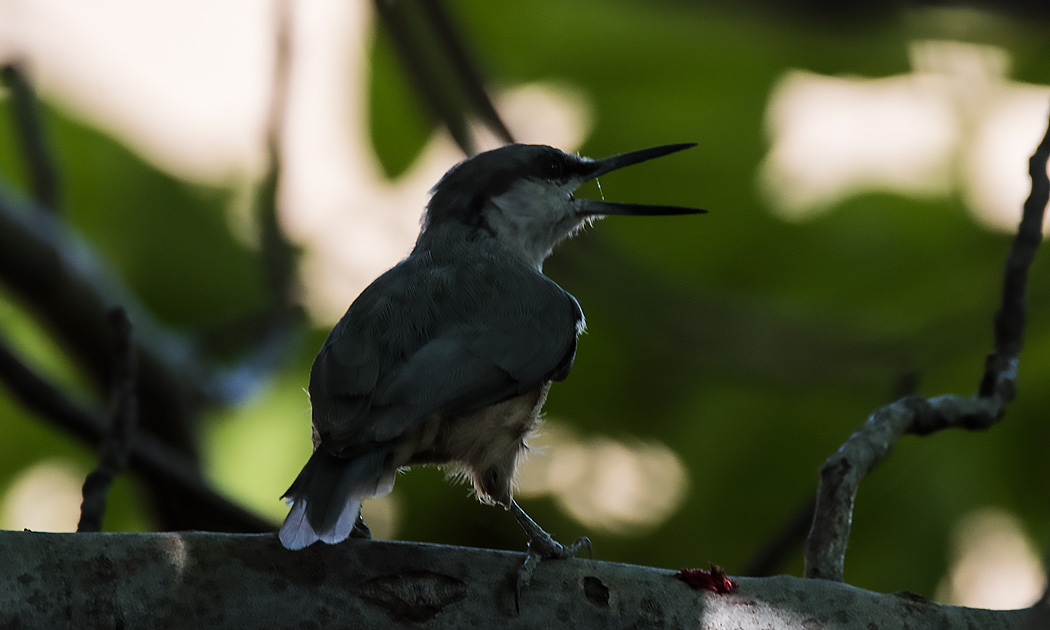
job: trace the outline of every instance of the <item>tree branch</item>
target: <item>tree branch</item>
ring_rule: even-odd
[[[454,141],[467,156],[477,152],[477,143],[468,123],[467,110],[471,110],[503,142],[513,142],[513,137],[498,113],[485,88],[482,78],[447,13],[438,0],[422,0],[404,1],[374,0],[375,10],[391,40],[410,82],[431,114],[446,127]]]
[[[844,558],[849,536],[854,502],[859,483],[887,454],[899,438],[906,434],[926,435],[946,428],[986,429],[1000,420],[1016,393],[1018,361],[1022,346],[1028,271],[1042,237],[1041,228],[1050,193],[1047,164],[1050,153],[1050,125],[1029,163],[1032,190],[1024,205],[1023,215],[1006,263],[1002,301],[995,319],[995,349],[987,359],[978,394],[971,396],[944,395],[928,399],[912,396],[905,397],[876,411],[821,468],[816,510],[806,547],[806,577],[843,581],[844,577]]]
[[[1022,217],[1005,266],[1003,292],[1000,307],[995,317],[995,349],[986,361],[986,369],[980,385],[981,396],[991,396],[995,394],[1012,399],[1015,393],[1016,375],[1011,380],[1010,373],[1016,371],[1016,362],[1022,349],[1026,311],[1026,291],[1028,272],[1042,238],[1042,227],[1046,208],[1050,198],[1050,180],[1047,173],[1048,160],[1050,156],[1050,126],[1029,161],[1029,175],[1032,183],[1030,193],[1023,206]]]
[[[30,189],[36,202],[44,209],[56,213],[59,208],[59,190],[57,170],[51,158],[43,127],[40,122],[36,97],[31,85],[27,80],[23,69],[17,64],[10,64],[0,67],[0,77],[10,92],[15,133],[21,145]]]
[[[16,292],[56,337],[86,369],[89,376],[105,392],[111,387],[110,350],[106,343],[108,310],[118,304],[123,305],[137,332],[135,342],[141,372],[144,415],[162,424],[174,416],[181,418],[187,408],[209,398],[212,392],[202,360],[191,340],[159,325],[138,302],[87,244],[55,217],[41,211],[32,203],[0,187],[0,278]]]
[[[441,0],[421,0],[420,8],[447,58],[469,102],[479,117],[499,139],[506,143],[515,143],[514,138],[499,114],[485,87],[482,77],[464,44],[464,39],[449,16]]]
[[[1046,626],[1047,617],[1038,609],[995,611],[941,605],[909,594],[878,594],[838,583],[789,577],[738,578],[739,589],[726,595],[693,590],[669,570],[580,559],[543,562],[522,599],[520,616],[514,612],[514,583],[523,553],[412,543],[353,540],[334,546],[317,545],[297,553],[283,549],[274,535],[226,535],[191,532],[160,534],[46,534],[27,532],[0,532],[0,556],[5,559],[4,587],[0,589],[0,627],[39,628],[86,627],[146,627],[270,628],[287,627],[364,628],[624,628],[685,627],[703,629],[834,628],[838,630],[868,630],[872,628],[981,628],[985,630],[1032,630]]]
[[[183,520],[192,528],[220,531],[259,532],[273,531],[275,527],[272,523],[246,510],[218,493],[203,479],[195,462],[146,431],[138,431],[131,440],[130,463],[132,468],[163,481],[165,486],[174,489],[183,497],[187,507]],[[40,377],[22,363],[5,344],[0,343],[0,380],[8,385],[12,395],[28,408],[72,435],[95,445],[100,444],[108,430],[105,415],[100,411],[89,410],[72,401],[61,391]]]
[[[212,329],[204,337],[201,345],[209,355],[228,356],[233,348],[239,356],[237,366],[220,374],[229,399],[237,399],[279,365],[299,342],[305,317],[303,309],[298,302],[297,248],[289,242],[280,225],[278,209],[279,188],[283,175],[283,138],[290,92],[290,80],[292,65],[295,4],[290,0],[281,0],[275,4],[274,26],[275,30],[273,80],[265,132],[267,167],[257,187],[253,207],[259,244],[261,269],[268,293],[268,302],[263,310]],[[237,388],[236,383],[245,383],[243,387]]]
[[[811,494],[800,503],[787,521],[781,524],[772,537],[756,551],[746,565],[742,575],[753,577],[762,577],[775,575],[788,557],[794,558],[805,539],[812,523],[815,504],[815,494]]]
[[[262,260],[274,308],[285,308],[292,297],[296,279],[295,250],[280,228],[278,217],[278,191],[283,169],[283,137],[290,94],[294,24],[294,3],[290,0],[282,0],[275,5],[275,41],[273,81],[268,118],[266,129],[267,169],[261,184],[257,213],[260,223]]]
[[[101,451],[97,467],[86,477],[82,491],[83,496],[80,519],[77,528],[77,532],[95,532],[100,531],[109,489],[117,475],[123,472],[127,464],[131,441],[137,420],[137,371],[132,342],[132,327],[123,310],[117,308],[112,311],[110,316],[112,339],[114,371],[110,427],[102,441]]]

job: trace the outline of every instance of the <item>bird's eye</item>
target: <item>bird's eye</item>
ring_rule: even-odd
[[[551,180],[559,180],[564,178],[565,170],[565,165],[563,161],[555,157],[553,157],[545,162],[543,166],[544,176]]]

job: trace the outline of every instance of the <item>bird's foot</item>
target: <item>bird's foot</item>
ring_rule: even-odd
[[[515,592],[515,602],[516,610],[520,611],[521,593],[530,585],[532,577],[541,561],[545,559],[566,559],[574,557],[581,549],[586,548],[590,558],[592,551],[591,541],[586,537],[577,538],[571,545],[564,545],[556,541],[545,531],[536,524],[516,503],[512,501],[510,510],[520,524],[530,537],[526,559],[518,571]]]
[[[530,541],[525,561],[519,569],[517,577],[515,597],[516,608],[520,609],[521,594],[529,585],[536,569],[543,559],[566,559],[574,557],[582,548],[586,548],[589,558],[591,557],[592,551],[591,541],[586,537],[579,537],[570,545],[566,546],[554,540],[549,535],[544,539]]]
[[[350,538],[364,539],[371,540],[372,536],[369,528],[364,521],[360,513],[350,534]]]

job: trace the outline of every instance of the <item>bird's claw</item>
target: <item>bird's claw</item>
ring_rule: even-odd
[[[519,569],[517,576],[515,594],[515,603],[516,611],[520,613],[521,594],[529,585],[536,569],[543,559],[566,559],[573,558],[583,548],[587,549],[588,558],[592,558],[592,545],[590,539],[586,537],[579,537],[571,545],[564,545],[556,541],[550,535],[530,540],[527,554],[524,562]]]
[[[371,540],[372,536],[369,528],[366,524],[361,515],[359,514],[350,535],[351,538],[354,538]]]
[[[573,557],[583,548],[587,549],[589,559],[592,553],[592,544],[588,537],[579,537],[571,544],[567,546],[560,543],[548,536],[546,539],[540,539],[529,541],[529,555],[537,555],[543,559],[565,559]]]
[[[588,559],[593,559],[593,553],[592,544],[589,538],[585,536],[577,538],[570,547],[574,555],[581,549],[585,547],[587,551],[587,555]]]

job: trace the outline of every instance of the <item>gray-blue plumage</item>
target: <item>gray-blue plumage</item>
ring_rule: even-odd
[[[606,214],[680,214],[698,211],[674,207],[619,204],[575,198],[571,194],[582,182],[619,167],[692,146],[670,145],[596,161],[537,145],[510,145],[476,156],[457,165],[434,187],[417,244],[408,257],[364,289],[329,335],[312,367],[310,382],[315,452],[284,496],[292,506],[279,536],[286,548],[299,549],[319,540],[333,544],[350,536],[364,499],[390,491],[397,469],[416,464],[456,465],[470,479],[480,500],[510,508],[535,543],[538,528],[513,502],[511,487],[517,459],[536,423],[551,382],[567,377],[585,321],[577,300],[542,273],[542,263],[555,244],[595,216]]]

